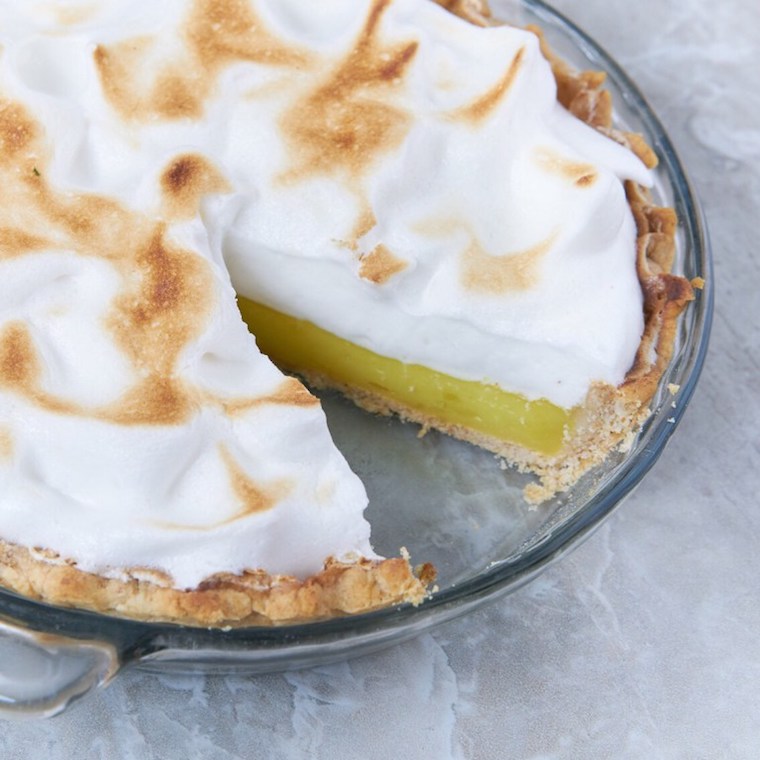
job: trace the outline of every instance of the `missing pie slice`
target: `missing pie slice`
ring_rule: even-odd
[[[309,620],[423,599],[434,572],[428,565],[413,570],[406,556],[382,560],[370,548],[364,488],[331,442],[320,405],[297,380],[283,376],[265,356],[317,386],[337,387],[364,408],[403,417],[485,447],[541,477],[527,494],[534,501],[567,487],[637,428],[671,355],[676,316],[692,296],[689,284],[671,274],[676,220],[671,210],[655,208],[646,189],[655,158],[638,137],[613,131],[609,102],[596,75],[571,72],[546,49],[538,33],[494,24],[481,3],[422,0],[335,0],[316,6],[303,0],[192,0],[170,3],[102,2],[84,4],[0,3],[0,584],[33,598],[133,617],[213,626]],[[262,352],[241,322],[235,295]]]

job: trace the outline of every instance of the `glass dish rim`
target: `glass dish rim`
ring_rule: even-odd
[[[460,615],[484,599],[496,597],[519,588],[585,539],[613,512],[653,466],[678,425],[693,394],[707,353],[714,301],[711,252],[704,216],[671,140],[637,86],[608,53],[566,17],[541,0],[515,0],[547,27],[559,28],[592,64],[605,71],[618,93],[640,119],[670,181],[680,219],[696,269],[695,275],[706,279],[705,287],[690,306],[692,327],[689,344],[682,347],[679,364],[685,380],[679,391],[679,404],[673,409],[655,411],[645,424],[636,444],[636,453],[625,459],[618,472],[585,503],[527,552],[514,560],[505,560],[466,581],[437,592],[417,606],[403,605],[352,616],[288,625],[209,629],[162,622],[144,622],[87,611],[52,606],[0,588],[0,617],[8,617],[32,629],[105,640],[117,646],[124,661],[146,659],[163,648],[177,647],[193,657],[206,649],[221,657],[233,654],[231,645],[247,645],[245,649],[289,648],[332,643],[340,639],[350,644],[340,651],[342,655],[385,630],[385,639],[401,640]]]

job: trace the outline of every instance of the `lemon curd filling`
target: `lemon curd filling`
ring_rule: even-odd
[[[557,406],[544,399],[532,401],[491,384],[459,379],[417,364],[409,364],[377,354],[328,332],[307,321],[289,316],[239,296],[238,302],[243,318],[255,336],[260,350],[283,368],[321,375],[338,384],[361,390],[416,411],[422,416],[444,425],[464,427],[509,443],[517,444],[546,455],[556,454],[573,426],[574,412]]]

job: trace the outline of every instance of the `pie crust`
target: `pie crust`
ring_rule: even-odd
[[[148,569],[135,569],[128,580],[107,578],[79,570],[73,562],[63,560],[49,551],[29,549],[0,541],[0,584],[24,596],[50,603],[147,621],[166,621],[197,626],[228,626],[290,624],[363,612],[404,602],[418,604],[425,598],[427,586],[436,578],[433,567],[427,564],[412,570],[407,556],[376,561],[359,558],[354,562],[340,562],[330,557],[320,572],[304,580],[288,576],[272,576],[262,571],[214,575],[195,589],[181,590],[171,587],[161,573]]]

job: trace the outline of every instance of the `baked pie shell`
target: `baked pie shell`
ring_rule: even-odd
[[[48,550],[27,548],[0,540],[0,584],[28,598],[134,619],[210,627],[295,623],[357,613],[401,603],[420,604],[436,574],[430,564],[413,569],[406,554],[392,559],[341,561],[329,557],[321,571],[304,580],[257,571],[215,575],[190,591],[173,588],[169,579],[159,572],[142,569],[122,578],[109,578],[87,572]],[[623,384],[617,388],[600,384],[591,388],[572,433],[559,453],[548,457],[417,412],[380,396],[342,386],[324,377],[305,375],[312,385],[337,388],[363,408],[376,413],[394,414],[493,451],[520,469],[535,473],[540,480],[526,488],[526,499],[538,503],[575,482],[583,473],[604,459],[615,447],[627,444],[649,412],[648,406],[673,352],[677,317],[694,294],[688,281],[671,273],[675,250],[676,217],[672,209],[655,206],[647,190],[629,181],[625,190],[637,224],[637,270],[644,297],[645,330],[636,359]],[[558,88],[558,100],[577,117],[628,147],[650,167],[656,166],[657,158],[641,136],[613,130],[611,98],[603,88],[604,73],[574,71],[551,52],[538,29],[532,29],[539,37],[544,54],[551,63]],[[444,7],[475,24],[495,24],[485,3],[475,0],[436,0]]]
[[[349,563],[329,558],[321,571],[304,580],[288,576],[274,576],[261,571],[216,575],[206,580],[196,589],[182,590],[171,587],[161,573],[154,573],[155,579],[149,580],[151,570],[138,570],[130,580],[113,579],[82,571],[73,564],[56,557],[39,557],[44,551],[32,550],[0,540],[0,584],[26,597],[50,603],[147,621],[166,621],[188,625],[210,627],[279,624],[291,624],[363,612],[404,602],[419,603],[425,598],[427,586],[434,580],[435,572],[431,565],[424,565],[413,571],[406,556],[376,561],[360,558]]]

